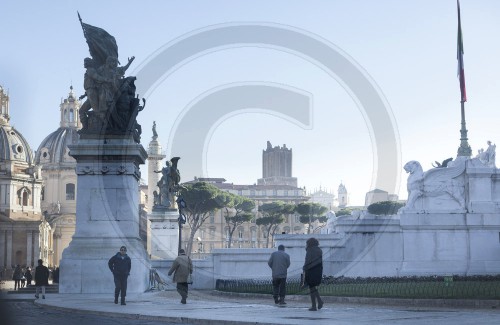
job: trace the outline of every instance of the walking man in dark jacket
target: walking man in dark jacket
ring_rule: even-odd
[[[115,289],[115,296],[114,303],[118,305],[118,298],[121,291],[121,305],[126,305],[125,301],[127,286],[127,279],[129,275],[131,267],[131,260],[126,253],[127,250],[125,246],[122,246],[117,254],[110,258],[108,265],[114,277]]]
[[[284,245],[278,245],[278,251],[273,252],[268,260],[268,264],[272,271],[273,296],[275,303],[281,306],[285,306],[286,305],[285,301],[286,287],[287,270],[290,265],[290,257],[285,251]]]
[[[37,300],[38,299],[40,290],[41,288],[42,294],[42,299],[45,299],[45,290],[47,285],[48,287],[49,271],[47,267],[43,265],[43,261],[44,260],[40,259],[38,261],[38,265],[35,270],[35,280],[36,292],[35,296]]]

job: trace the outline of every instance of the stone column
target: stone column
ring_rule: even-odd
[[[40,259],[41,258],[40,253],[40,232],[38,231],[34,231],[33,233],[34,243],[34,247],[33,252],[34,250],[33,261],[33,266],[37,267],[38,259]]]
[[[27,247],[26,264],[27,266],[31,266],[34,265],[33,262],[32,258],[33,244],[33,231],[29,230],[27,232]]]
[[[7,240],[6,241],[7,248],[6,257],[6,266],[8,269],[11,268],[12,264],[12,230],[7,230],[6,233]]]
[[[108,267],[108,260],[119,251],[121,245],[127,246],[127,253],[132,261],[132,267],[128,281],[128,293],[142,293],[148,288],[150,263],[143,245],[139,237],[139,182],[140,176],[139,165],[144,163],[147,155],[143,147],[135,143],[131,137],[107,136],[105,139],[80,138],[78,144],[70,146],[70,153],[77,161],[76,171],[78,179],[77,187],[76,229],[70,244],[64,251],[60,265],[60,276],[59,293],[112,293],[114,289],[113,277]]]
[[[6,267],[6,263],[5,246],[5,232],[4,230],[0,230],[0,268],[3,270],[4,267]]]

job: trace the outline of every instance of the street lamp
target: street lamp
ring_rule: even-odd
[[[177,205],[178,205],[179,215],[178,220],[179,234],[178,249],[178,253],[182,247],[182,225],[186,223],[186,218],[184,214],[182,212],[183,209],[187,207],[186,203],[181,196],[179,196],[176,201]]]

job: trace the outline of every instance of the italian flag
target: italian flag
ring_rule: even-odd
[[[458,25],[457,48],[457,53],[458,67],[457,74],[460,82],[461,102],[465,102],[467,101],[465,81],[464,67],[463,56],[464,52],[463,49],[463,45],[461,25],[460,12],[460,7],[459,0],[457,0],[458,18]]]

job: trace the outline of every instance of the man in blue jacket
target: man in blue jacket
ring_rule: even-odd
[[[286,305],[285,301],[286,287],[287,270],[290,265],[290,257],[285,251],[284,245],[278,245],[278,251],[273,252],[268,260],[268,264],[272,271],[273,296],[275,303],[282,307]]]
[[[131,267],[131,260],[126,253],[127,250],[125,246],[122,246],[117,254],[110,258],[108,265],[114,277],[115,289],[115,296],[114,303],[118,305],[118,298],[121,291],[121,305],[126,305],[125,300],[126,293],[127,287],[127,279],[129,275]]]

